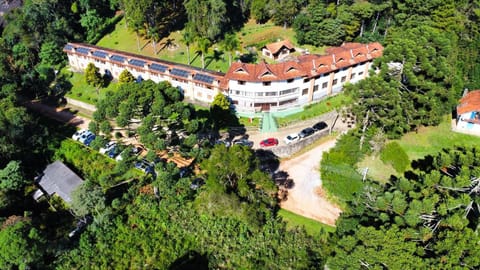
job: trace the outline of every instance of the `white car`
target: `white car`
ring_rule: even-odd
[[[106,154],[107,153],[113,148],[116,146],[116,142],[112,141],[111,141],[107,143],[104,147],[100,148],[99,152],[102,154]]]
[[[289,134],[291,135],[286,136],[284,140],[286,144],[289,144],[299,140],[300,138],[298,134],[296,133],[292,134]]]
[[[91,132],[92,131],[86,130],[82,133],[81,133],[77,140],[81,143],[84,144],[86,140],[90,138],[95,135]]]
[[[82,135],[86,132],[88,131],[84,129],[81,129],[77,131],[72,135],[72,139],[78,141]]]

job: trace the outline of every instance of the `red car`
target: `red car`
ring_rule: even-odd
[[[278,140],[275,138],[268,138],[266,139],[261,141],[260,144],[261,147],[265,147],[274,146],[278,145]]]

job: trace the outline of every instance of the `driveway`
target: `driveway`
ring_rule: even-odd
[[[288,195],[287,200],[281,203],[281,207],[295,213],[321,222],[335,227],[335,222],[341,213],[341,209],[336,205],[326,199],[322,186],[319,169],[323,153],[334,147],[336,140],[334,139],[321,144],[304,154],[288,160],[280,162],[280,169],[288,172],[290,178],[294,180],[294,187],[288,191]]]

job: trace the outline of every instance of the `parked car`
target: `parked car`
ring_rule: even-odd
[[[88,131],[84,129],[82,129],[77,131],[72,135],[72,139],[78,141],[82,135],[86,132]]]
[[[269,138],[265,139],[260,142],[260,146],[263,147],[267,147],[274,146],[278,145],[278,140],[275,138]]]
[[[221,139],[217,140],[216,139],[215,144],[223,144],[227,147],[230,147],[231,146],[231,142],[226,140],[219,140]]]
[[[253,141],[250,141],[246,139],[242,138],[242,139],[235,140],[234,139],[233,144],[241,145],[249,147],[253,147]]]
[[[96,138],[96,135],[92,133],[90,133],[83,142],[84,145],[89,146],[90,146],[91,142]]]
[[[109,153],[112,148],[116,147],[116,142],[112,141],[111,141],[107,143],[104,147],[100,148],[99,153],[104,154]]]
[[[320,121],[322,122],[319,122],[312,126],[312,127],[315,131],[319,131],[324,129],[328,127],[328,126],[324,121]]]
[[[83,144],[87,138],[89,136],[94,133],[90,132],[92,131],[87,130],[83,130],[75,133],[72,137],[73,139],[78,141]]]
[[[143,171],[144,173],[149,174],[154,174],[154,167],[150,162],[145,159],[140,160],[135,163],[135,168],[136,168]]]
[[[120,152],[120,148],[116,145],[110,149],[107,153],[108,156],[113,159],[114,158],[119,155],[121,151]]]
[[[201,178],[195,178],[191,183],[190,187],[192,190],[196,190],[205,184],[205,180]]]
[[[298,134],[296,133],[288,135],[287,135],[284,140],[286,144],[289,144],[299,140],[300,138]]]
[[[115,159],[116,161],[120,161],[124,159],[123,158],[131,155],[133,156],[137,156],[141,154],[145,149],[142,146],[138,145],[132,148],[128,148],[124,150],[117,155]]]
[[[313,134],[314,134],[315,130],[312,128],[309,127],[304,129],[299,133],[299,137],[302,138],[304,138],[309,136]]]

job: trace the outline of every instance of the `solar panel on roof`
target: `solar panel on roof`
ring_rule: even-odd
[[[214,80],[215,79],[211,76],[206,75],[202,74],[197,74],[194,76],[194,80],[211,84]]]
[[[154,63],[150,65],[150,68],[157,71],[161,72],[165,72],[167,68],[168,67],[158,64]]]
[[[121,62],[123,63],[125,60],[125,58],[121,56],[117,55],[113,55],[109,58],[114,61]]]
[[[144,66],[146,62],[141,60],[135,59],[131,59],[129,62],[129,64],[134,65],[140,67],[144,67]]]
[[[64,50],[72,50],[73,46],[69,44],[67,44],[64,46]]]
[[[103,51],[94,51],[92,54],[93,56],[103,58],[107,58],[105,57],[109,54],[107,52]]]
[[[87,55],[89,52],[91,50],[83,47],[78,47],[76,50],[77,52],[83,54]]]
[[[189,74],[189,72],[185,70],[174,68],[170,71],[170,74],[181,77],[183,77],[187,78]]]

